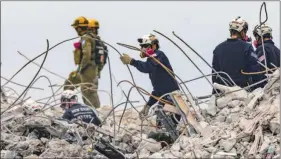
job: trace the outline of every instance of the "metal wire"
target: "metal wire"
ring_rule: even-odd
[[[113,85],[112,80],[112,72],[110,63],[110,59],[108,55],[107,59],[108,57],[108,63],[109,67],[107,68],[109,68],[110,80],[110,84],[111,98],[110,97],[111,101],[112,109],[114,109],[113,93],[113,88],[112,83]],[[113,143],[115,146],[115,140],[116,132],[116,128],[115,123],[114,125],[114,139]],[[113,119],[114,123],[116,122],[115,119],[115,113],[113,110]]]
[[[190,58],[180,46],[179,46],[172,40],[168,37],[162,33],[158,31],[154,30],[153,31],[161,35],[167,39],[175,45],[175,46],[181,50],[181,51],[189,60],[198,70],[202,75],[205,75],[200,68],[191,60],[193,59],[190,59]],[[206,76],[205,77],[205,78],[210,85],[212,86],[216,93],[217,94],[218,94],[217,90],[216,89],[215,90],[213,85]]]
[[[5,92],[4,88],[7,88],[11,90],[17,95],[19,96],[19,95],[13,88],[6,86],[4,86],[3,89]]]
[[[228,86],[229,86],[224,80],[218,73],[205,59],[196,51],[189,45],[181,38],[177,35],[176,34],[174,31],[172,32],[175,37],[176,37],[182,42],[189,48],[202,60],[204,61],[202,62],[205,62],[209,67],[210,69],[211,67],[212,71],[214,71],[215,74],[220,78],[221,78],[221,79],[227,87]],[[185,57],[188,57],[185,53],[183,53],[187,56]]]
[[[24,87],[26,88],[27,86],[21,84],[11,81],[9,82],[19,86]],[[43,88],[35,87],[28,87],[31,89],[44,90]],[[1,78],[7,81],[8,81],[8,79],[2,76],[1,77]],[[1,86],[2,87],[5,85]]]
[[[70,81],[70,80],[59,75],[45,68],[43,69],[50,73],[67,81],[72,85],[74,84]],[[32,61],[34,60],[31,60],[19,51],[17,52],[24,57],[31,62],[38,66],[38,64],[34,62]],[[89,103],[90,103],[90,106],[94,107],[91,102],[90,102],[88,98],[87,98],[82,94],[81,94],[84,99]],[[64,42],[75,39],[76,38],[71,38],[73,39],[64,40],[64,41],[57,44],[53,47],[51,48],[53,48]],[[47,102],[44,106],[45,107],[48,102],[49,101],[51,97],[50,97]],[[78,92],[78,88],[75,87],[75,88]],[[58,91],[62,88],[60,88],[56,91]]]
[[[35,80],[31,85],[31,86],[35,84],[39,79],[43,77],[44,78],[46,78],[50,85],[52,85],[50,80],[47,76],[43,75],[40,76],[36,79]],[[55,101],[54,91],[52,87],[51,86],[52,96],[54,100],[55,103],[56,99]],[[24,95],[23,98],[24,100],[24,98],[27,94],[29,90],[27,90]]]
[[[78,38],[80,37],[74,37],[76,38],[71,38],[63,41],[55,45],[46,51],[37,56],[28,62],[23,66],[22,65],[21,69],[20,69],[6,82],[3,86],[4,86],[10,82],[10,80],[11,80],[20,72],[22,71],[20,70],[22,70],[29,64],[33,61],[45,54],[49,51],[56,47],[57,46],[65,42],[73,40]]]
[[[47,38],[46,42],[47,40],[47,50],[44,58],[40,68],[39,69],[32,80],[28,86],[21,94],[7,109],[2,112],[1,111],[1,115],[8,110],[13,107],[13,106],[20,98],[28,89],[31,85],[39,73],[41,69],[42,65],[43,66],[48,54],[49,48],[49,42]]]
[[[215,74],[222,73],[226,75],[227,77],[228,75],[228,79],[229,78],[233,85],[234,86],[238,85],[233,81],[231,77],[229,77],[229,75],[227,73],[219,71],[220,72],[214,73],[213,73],[205,75],[206,76],[210,76]],[[199,76],[201,77],[196,77],[196,78],[185,81],[183,83],[191,82],[192,81],[203,78],[205,76]],[[226,80],[226,82],[230,83],[228,80],[222,77],[220,77]],[[181,82],[180,84],[182,84]]]
[[[259,27],[261,30],[261,26],[266,23],[267,19],[268,21],[268,16],[266,7],[266,3],[264,2],[263,2],[260,8],[259,19],[260,26]],[[265,64],[266,67],[267,67],[267,60],[266,56],[265,51],[264,45],[263,36],[261,38],[263,51],[263,55],[265,59],[264,58]],[[261,18],[262,10],[263,6],[264,7],[266,16],[266,19],[262,22]],[[268,74],[268,68],[267,68],[266,69],[266,74]]]

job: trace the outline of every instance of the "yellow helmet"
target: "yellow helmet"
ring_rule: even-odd
[[[80,27],[87,27],[89,23],[89,22],[85,17],[81,16],[77,18],[76,18],[71,26],[75,27],[73,28]]]
[[[93,28],[99,28],[99,22],[95,19],[88,19],[89,22],[88,27]]]

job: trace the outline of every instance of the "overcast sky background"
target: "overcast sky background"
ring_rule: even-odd
[[[33,58],[46,50],[46,39],[50,40],[50,47],[63,40],[74,37],[77,35],[74,29],[70,26],[74,19],[80,16],[99,19],[100,25],[100,35],[103,40],[111,44],[123,53],[125,52],[136,59],[140,59],[138,52],[122,47],[115,43],[119,42],[138,46],[136,39],[155,30],[159,31],[176,41],[202,70],[206,74],[211,73],[211,69],[188,48],[173,36],[172,31],[174,31],[207,60],[211,65],[212,61],[212,53],[215,47],[229,36],[228,26],[230,21],[237,16],[241,16],[249,22],[249,30],[248,34],[253,38],[252,31],[255,25],[259,23],[259,12],[262,2],[244,2],[240,1],[232,2],[185,2],[181,1],[130,2],[126,1],[118,2],[103,2],[99,1],[95,2],[74,2],[70,1],[52,2],[1,2],[1,76],[9,78],[28,61],[16,52],[20,51],[28,57]],[[167,55],[176,74],[185,81],[202,75],[181,52],[177,47],[162,36],[154,33],[159,38],[161,49]],[[73,43],[78,40],[74,40],[63,44],[50,51],[46,61],[44,67],[67,78],[69,73],[76,69],[73,59]],[[277,47],[280,48],[280,2],[266,2],[269,19],[267,23],[273,28],[273,39]],[[111,48],[109,48],[113,74],[118,82],[124,79],[132,81],[126,66],[122,64],[117,53]],[[187,86],[195,96],[207,95],[211,93],[211,87],[205,79],[203,79],[188,83]],[[12,80],[27,86],[39,68],[39,67],[31,63]],[[28,93],[34,100],[52,95],[47,79],[41,78],[34,86],[44,88],[44,91],[31,89]],[[148,75],[141,73],[131,66],[130,67],[133,73],[137,85],[150,92],[153,90]],[[99,83],[99,89],[110,91],[110,83],[108,65],[106,65],[102,73]],[[41,69],[40,75],[47,75],[51,80],[52,84],[63,84],[64,80]],[[115,82],[113,83],[115,105],[121,99],[122,95],[120,89]],[[102,105],[106,105],[111,104],[107,93],[99,92],[100,99]],[[131,95],[131,100],[140,100],[139,105],[144,103],[138,93],[134,90]],[[12,84],[7,84],[19,93],[23,92],[23,88]],[[120,86],[127,92],[130,87],[129,84],[124,83]],[[35,61],[40,64],[43,60],[43,56]],[[1,85],[7,82],[1,78]],[[125,101],[124,97],[121,101]]]

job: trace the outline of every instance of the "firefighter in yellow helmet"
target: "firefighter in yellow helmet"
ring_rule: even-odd
[[[100,103],[96,88],[94,82],[97,76],[98,70],[98,69],[95,58],[96,51],[91,51],[96,49],[96,41],[92,38],[96,36],[91,32],[88,31],[89,20],[82,16],[77,18],[76,18],[71,26],[75,29],[77,33],[81,38],[79,42],[73,44],[75,48],[74,53],[74,61],[77,66],[78,64],[78,68],[77,70],[70,73],[69,78],[65,82],[64,90],[73,90],[79,85],[75,86],[71,86],[71,84],[77,84],[82,83],[81,88],[81,89],[83,96],[83,100],[86,105],[93,106],[96,108],[100,108]]]
[[[96,56],[95,58],[98,69],[98,73],[97,78],[96,77],[94,84],[95,82],[95,88],[98,89],[98,79],[99,79],[101,75],[101,71],[103,68],[106,62],[108,54],[107,46],[102,42],[100,41],[101,39],[99,35],[98,36],[98,32],[100,25],[99,27],[99,22],[95,19],[88,19],[89,22],[88,27],[89,32],[93,33],[96,36],[94,37],[96,40],[96,50],[100,50],[96,52]]]

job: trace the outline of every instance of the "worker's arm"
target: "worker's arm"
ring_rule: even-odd
[[[95,41],[93,40],[88,36],[82,36],[82,51],[83,57],[81,61],[81,69],[80,73],[84,73],[83,72],[88,66],[92,64],[91,56],[92,54],[92,48],[94,48],[93,46],[95,45]]]
[[[147,73],[149,73],[153,71],[157,65],[158,64],[154,61],[153,60],[151,57],[149,57],[146,62],[141,61],[133,59],[132,60],[130,64],[137,68],[140,72]]]

